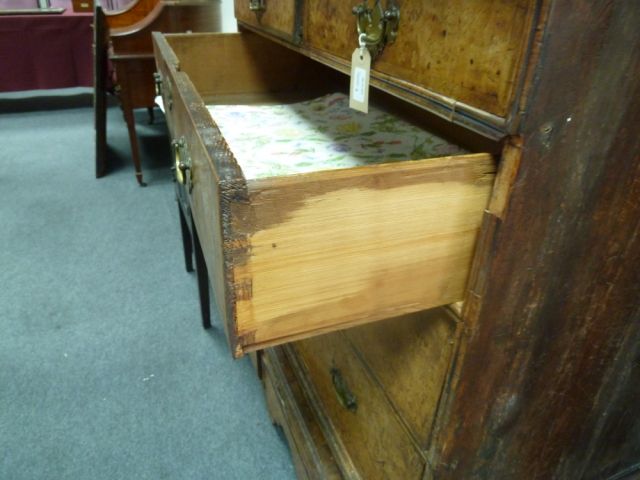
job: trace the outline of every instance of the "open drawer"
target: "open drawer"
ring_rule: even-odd
[[[268,105],[280,116],[278,105],[289,104],[318,113],[327,112],[326,124],[340,123],[341,132],[358,131],[361,127],[342,111],[331,110],[339,97],[326,94],[346,89],[348,78],[288,49],[251,33],[166,35],[154,34],[154,46],[170,128],[176,147],[179,179],[188,193],[194,220],[205,256],[214,295],[234,355],[289,341],[458,301],[463,295],[479,225],[492,188],[496,164],[489,153],[470,153],[430,158],[414,143],[410,160],[402,160],[395,149],[398,142],[367,131],[354,142],[374,147],[384,161],[380,163],[366,159],[357,166],[334,168],[324,162],[305,164],[301,170],[277,167],[260,170],[275,146],[302,137],[296,129],[288,133],[252,107]],[[433,136],[439,155],[465,150]],[[394,134],[385,110],[357,118],[381,115],[379,124]],[[263,140],[248,146],[236,143],[244,138]],[[341,146],[344,138],[330,133]],[[248,171],[247,162],[260,171]],[[420,127],[420,135],[432,135]]]

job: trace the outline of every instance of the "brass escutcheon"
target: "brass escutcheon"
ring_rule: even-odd
[[[162,78],[160,73],[158,72],[154,72],[153,77],[154,77],[154,81],[155,89],[156,96],[161,96],[162,94]]]
[[[255,11],[257,15],[257,13],[265,10],[266,9],[265,0],[250,0],[249,3],[249,8],[251,11]]]

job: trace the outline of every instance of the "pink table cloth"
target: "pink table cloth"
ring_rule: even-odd
[[[66,7],[64,14],[28,15],[14,15],[0,16],[0,92],[28,90],[62,88],[93,85],[92,32],[93,15],[89,13],[73,13],[71,0],[51,0],[51,7]],[[15,8],[16,0],[0,0],[0,8]]]

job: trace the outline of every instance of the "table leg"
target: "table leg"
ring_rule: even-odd
[[[204,257],[199,240],[197,232],[194,225],[193,232],[193,237],[195,256],[197,278],[201,311],[202,325],[204,329],[209,329],[211,326],[209,288],[209,282],[207,269]]]
[[[194,271],[192,259],[193,255],[193,245],[191,235],[187,221],[183,212],[182,207],[178,204],[179,213],[181,230],[183,245],[183,250],[185,262],[185,267],[187,272],[192,272]]]
[[[126,122],[129,135],[130,143],[136,178],[140,186],[146,186],[143,180],[143,176],[141,168],[141,164],[138,145],[137,136],[135,128],[135,121],[131,105],[125,100],[121,98],[121,104],[125,121]]]

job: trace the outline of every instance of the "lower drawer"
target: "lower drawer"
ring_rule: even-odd
[[[248,33],[238,34],[155,35],[157,64],[171,90],[164,88],[165,103],[173,105],[168,111],[172,133],[182,146],[178,164],[184,166],[183,180],[188,186],[194,218],[199,231],[215,294],[234,355],[239,356],[253,350],[455,302],[462,299],[479,225],[493,185],[496,164],[489,153],[451,154],[465,150],[444,143],[417,127],[420,141],[405,141],[411,160],[397,159],[397,124],[381,115],[373,131],[360,129],[373,115],[345,119],[344,111],[334,112],[331,95],[323,104],[310,103],[312,120],[317,132],[326,132],[327,126],[342,122],[323,148],[340,154],[349,135],[357,134],[356,143],[377,152],[383,163],[364,162],[347,168],[283,172],[278,164],[267,176],[252,177],[238,149],[222,129],[222,116],[210,115],[203,98],[216,105],[231,103],[238,112],[226,110],[232,126],[244,128],[249,116],[233,118],[245,106],[260,103],[286,103],[292,94],[307,100],[318,97],[317,88],[343,88],[348,79],[291,50]],[[297,129],[276,128],[269,121],[241,131],[240,137],[256,138],[256,146],[249,150],[249,162],[259,169],[267,154],[279,149],[283,143],[300,141]],[[285,156],[285,161],[298,161],[308,147],[301,143],[298,150]],[[315,106],[328,114],[319,119]]]
[[[297,476],[300,480],[338,480],[355,478],[351,474],[349,469],[340,464],[334,456],[299,383],[296,379],[292,366],[281,349],[268,349],[261,355],[264,387],[267,406],[274,424],[282,428],[288,443]]]
[[[460,322],[447,308],[438,308],[407,315],[400,318],[380,322],[344,331],[345,335],[370,373],[404,421],[422,451],[427,451],[438,406],[445,391],[446,380],[456,348]]]
[[[362,479],[421,479],[426,463],[418,447],[382,390],[368,372],[342,331],[290,344],[287,349],[297,364],[309,396],[317,399],[316,408],[324,426],[326,436],[330,439],[338,457],[346,455],[340,453],[344,451]]]

